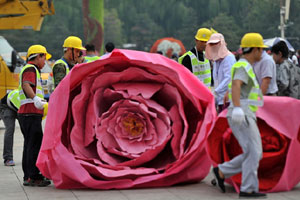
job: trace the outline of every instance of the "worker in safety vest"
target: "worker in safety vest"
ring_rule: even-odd
[[[43,90],[41,82],[40,70],[44,67],[46,59],[48,60],[51,56],[47,51],[45,47],[41,45],[33,45],[29,47],[27,54],[27,63],[22,69],[19,76],[19,89],[20,107],[18,111],[18,117],[21,130],[24,137],[23,155],[22,162],[22,168],[24,173],[23,182],[23,186],[41,186],[41,187],[49,185],[51,182],[45,179],[36,166],[36,161],[38,156],[42,141],[43,136],[42,123],[42,119],[44,112],[44,107],[47,106],[47,102],[44,99]]]
[[[260,60],[262,55],[263,49],[268,47],[264,45],[262,36],[258,33],[246,33],[241,41],[241,46],[243,54],[242,58],[232,66],[231,73],[231,81],[228,86],[229,93],[228,95],[230,103],[227,114],[228,123],[234,135],[242,149],[243,153],[235,157],[231,160],[218,165],[217,167],[213,168],[213,173],[222,192],[225,192],[224,181],[225,179],[241,172],[242,174],[242,180],[239,197],[252,198],[261,198],[266,197],[267,194],[259,193],[259,183],[257,175],[257,171],[259,166],[259,162],[262,157],[262,145],[260,133],[256,121],[256,117],[255,113],[259,106],[263,106],[263,97],[252,66],[256,62]]]
[[[84,62],[86,63],[94,61],[100,59],[100,58],[97,54],[95,48],[96,47],[92,44],[88,44],[86,45],[85,46],[86,50],[86,54]]]
[[[1,99],[0,104],[0,118],[3,120],[5,128],[4,139],[3,153],[4,165],[7,166],[14,166],[15,164],[14,160],[13,159],[13,145],[14,137],[15,125],[15,121],[17,118],[17,112],[20,106],[19,91],[16,89],[8,93]]]
[[[200,81],[202,81],[209,89],[211,86],[211,68],[209,60],[205,58],[205,52],[204,52],[206,45],[207,41],[209,40],[212,33],[210,29],[204,28],[199,28],[195,36],[195,41],[196,45],[194,48],[187,52],[178,59],[178,62],[183,65],[190,70],[193,74],[197,76]]]
[[[81,63],[82,61],[81,56],[82,58],[82,50],[86,50],[82,45],[82,40],[79,38],[75,36],[70,36],[65,39],[63,46],[63,49],[64,53],[63,57],[55,62],[52,69],[53,77],[54,89],[59,84],[62,79],[66,76],[76,63]]]

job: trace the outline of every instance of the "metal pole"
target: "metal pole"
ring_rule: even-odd
[[[284,3],[283,1],[285,0],[280,0],[280,22],[281,38],[283,38],[284,40],[285,36],[285,31],[284,33],[285,25],[284,21],[285,17],[285,12]]]

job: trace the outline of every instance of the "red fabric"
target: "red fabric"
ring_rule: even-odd
[[[36,73],[34,68],[27,68],[29,69],[25,69],[22,75],[22,83],[26,82],[30,83],[31,86],[34,92],[36,93]],[[21,105],[18,111],[19,114],[39,114],[43,115],[43,110],[40,110],[35,107],[33,103],[29,103],[27,104]]]
[[[263,159],[260,161],[258,173],[259,181],[259,189],[268,192],[274,192],[291,190],[300,180],[300,172],[297,167],[300,162],[300,144],[298,140],[300,123],[298,116],[300,112],[300,101],[289,97],[264,97],[264,106],[257,111],[257,123],[262,137],[263,153]],[[215,124],[207,139],[207,149],[214,164],[222,163],[231,159],[240,154],[242,151],[227,122],[226,116],[227,110],[225,110],[219,115]],[[227,180],[227,181],[235,186],[235,187],[238,192],[241,182],[241,173]]]
[[[59,85],[51,96],[42,146],[37,162],[37,166],[44,175],[52,180],[57,188],[74,188],[115,189],[169,186],[177,183],[198,181],[203,179],[209,172],[211,164],[205,149],[205,140],[208,133],[216,116],[214,105],[214,96],[194,75],[183,66],[174,61],[157,54],[126,50],[114,50],[111,54],[97,61],[75,66]]]

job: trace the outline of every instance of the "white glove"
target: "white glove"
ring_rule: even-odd
[[[38,109],[43,110],[44,106],[44,104],[48,103],[47,102],[42,100],[40,97],[36,96],[33,98],[34,104],[34,106]]]
[[[244,112],[241,107],[234,107],[232,113],[232,123],[236,124],[237,125],[241,125],[245,120],[245,116]]]

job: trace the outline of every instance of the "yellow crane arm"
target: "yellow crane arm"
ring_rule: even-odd
[[[27,29],[40,30],[41,25],[43,21],[45,15],[52,15],[55,13],[54,6],[52,0],[0,0],[0,30],[21,29]]]

